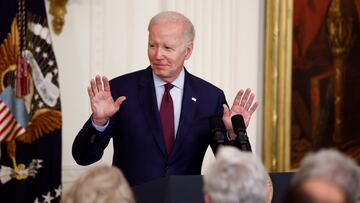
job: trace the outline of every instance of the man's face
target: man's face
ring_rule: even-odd
[[[175,80],[181,71],[184,65],[184,61],[188,59],[191,54],[193,46],[192,42],[190,43],[185,43],[184,36],[183,32],[184,28],[183,24],[179,22],[168,22],[164,23],[153,23],[149,30],[148,49],[148,55],[151,66],[155,74],[163,80],[167,82],[171,82]]]
[[[344,192],[339,188],[333,184],[329,182],[319,179],[309,179],[303,183],[302,188],[315,202],[322,203],[345,203],[346,201],[346,197]]]

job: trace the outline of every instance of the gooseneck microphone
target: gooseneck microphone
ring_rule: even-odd
[[[236,141],[236,145],[239,145],[240,149],[244,151],[251,151],[251,145],[250,145],[246,130],[246,126],[243,118],[242,115],[238,114],[233,116],[232,115],[231,119],[234,131],[237,136]]]
[[[209,124],[212,136],[212,138],[211,142],[217,146],[221,145],[225,145],[227,143],[227,139],[226,130],[221,117],[217,116],[213,116],[209,118]]]

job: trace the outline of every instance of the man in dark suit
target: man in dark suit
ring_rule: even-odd
[[[211,141],[211,134],[208,122],[210,116],[221,116],[231,139],[235,139],[236,135],[232,129],[231,116],[235,114],[242,114],[247,126],[253,113],[257,107],[257,101],[253,105],[254,95],[250,90],[238,92],[231,109],[227,107],[223,91],[211,84],[189,73],[184,67],[184,61],[188,59],[192,52],[195,33],[192,23],[184,15],[174,12],[162,12],[152,18],[149,24],[148,54],[150,66],[145,69],[118,77],[110,81],[105,77],[96,76],[90,83],[88,93],[91,101],[92,115],[78,134],[73,144],[73,156],[78,164],[85,165],[98,161],[102,156],[104,150],[112,137],[114,150],[113,165],[118,166],[123,171],[131,186],[137,185],[169,175],[191,175],[200,174],[202,161],[207,148]],[[212,145],[213,150],[216,145]]]

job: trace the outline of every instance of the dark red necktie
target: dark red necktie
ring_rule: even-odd
[[[170,93],[170,89],[174,86],[170,83],[168,83],[163,86],[165,86],[165,90],[163,95],[161,104],[160,109],[160,115],[163,133],[166,149],[168,156],[171,152],[174,141],[174,131],[175,133],[174,126],[174,113],[173,102]]]

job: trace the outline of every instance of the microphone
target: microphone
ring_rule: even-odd
[[[225,127],[222,121],[222,118],[218,116],[213,116],[209,118],[209,123],[212,136],[212,143],[215,143],[217,147],[219,145],[224,145],[227,141],[226,132]]]
[[[236,140],[238,145],[240,145],[240,149],[244,151],[251,151],[251,147],[249,141],[246,130],[246,126],[243,118],[242,115],[238,114],[233,116],[232,115],[231,122],[232,120],[233,129],[235,133],[237,136]]]

